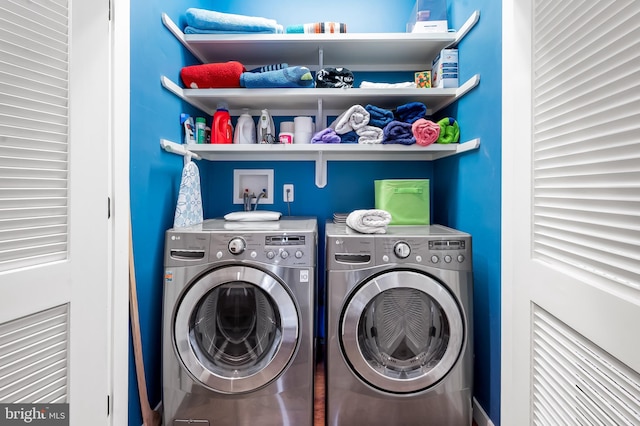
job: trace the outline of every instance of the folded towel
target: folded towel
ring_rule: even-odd
[[[341,67],[334,68],[334,67],[321,68],[316,74],[315,79],[317,89],[318,88],[348,88],[353,87],[354,75],[349,69]]]
[[[416,143],[416,139],[413,134],[412,129],[412,124],[400,121],[394,120],[383,129],[383,144],[396,144],[411,145]]]
[[[248,88],[298,88],[313,87],[314,81],[309,68],[300,66],[295,66],[277,70],[258,73],[246,72],[242,73],[240,77],[240,86]]]
[[[341,143],[349,143],[353,144],[358,143],[359,136],[358,135],[355,131],[351,131],[344,134],[340,135],[339,135],[341,139]]]
[[[394,115],[392,111],[375,106],[376,105],[366,104],[365,109],[369,112],[370,116],[369,125],[381,128],[383,128],[394,119]]]
[[[341,138],[336,133],[334,129],[326,128],[314,134],[311,140],[311,143],[341,143]]]
[[[368,125],[363,127],[356,130],[356,134],[359,136],[358,141],[359,144],[380,144],[383,139],[383,129],[373,126]]]
[[[412,125],[412,131],[418,145],[427,146],[437,141],[440,135],[441,131],[440,125],[430,120],[422,118],[415,121]]]
[[[186,26],[183,31],[186,34],[250,34],[273,34],[275,33],[280,34],[284,33],[283,25],[278,25],[275,31],[271,29],[267,30],[235,30],[210,30],[195,28],[197,27]]]
[[[396,120],[408,123],[412,123],[421,118],[424,118],[427,110],[426,106],[420,102],[411,102],[397,107],[394,113]]]
[[[241,87],[240,82],[241,75],[246,71],[244,67],[240,62],[233,61],[222,63],[212,63],[183,67],[180,72],[180,75],[185,87],[194,89],[215,88],[237,88]]]
[[[357,104],[352,106],[335,119],[330,125],[329,127],[333,128],[339,135],[358,129],[367,125],[371,115],[360,105]]]
[[[184,165],[174,217],[174,228],[185,227],[191,226],[203,222],[203,213],[199,170],[194,162],[190,161]]]
[[[345,23],[333,22],[317,22],[315,23],[308,23],[296,25],[287,26],[284,32],[291,34],[311,34],[334,33],[347,33],[347,27]]]
[[[250,70],[247,72],[254,72],[260,73],[264,72],[280,70],[288,67],[290,66],[286,63],[280,63],[276,64],[273,64],[267,65]]]
[[[395,89],[400,88],[416,88],[415,82],[411,81],[412,82],[390,83],[362,81],[359,87],[362,88],[391,88]]]
[[[456,120],[450,117],[441,119],[437,122],[440,127],[440,134],[437,143],[447,144],[450,143],[458,143],[460,135],[460,131],[459,126]]]
[[[385,210],[377,209],[371,209],[367,210],[357,210],[353,211],[347,216],[346,223],[350,228],[361,233],[371,234],[386,233],[386,228],[391,220],[391,214]]]
[[[200,33],[216,32],[221,33],[284,33],[283,26],[278,24],[275,20],[262,17],[256,17],[218,12],[204,9],[192,8],[188,8],[185,14],[185,19],[190,31],[184,30],[189,33],[193,31]]]

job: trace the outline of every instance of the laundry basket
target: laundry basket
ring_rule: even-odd
[[[390,225],[430,225],[430,188],[428,179],[388,179],[386,180],[375,180],[375,208],[385,210],[391,214],[392,218]]]

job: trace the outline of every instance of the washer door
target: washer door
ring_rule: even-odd
[[[443,379],[453,367],[461,354],[464,343],[464,322],[458,303],[443,285],[429,276],[413,271],[397,270],[374,277],[364,283],[354,294],[345,307],[341,321],[341,344],[345,357],[357,375],[367,383],[381,390],[394,393],[413,393],[429,388]]]
[[[212,390],[225,393],[242,393],[254,390],[266,385],[280,375],[292,358],[297,346],[299,327],[299,319],[294,301],[283,285],[268,273],[248,266],[230,266],[213,270],[194,283],[185,293],[175,311],[173,336],[178,355],[187,371],[198,381]]]

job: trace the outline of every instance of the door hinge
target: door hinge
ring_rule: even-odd
[[[112,13],[112,0],[108,0],[108,20],[111,21]]]
[[[109,196],[108,198],[107,215],[107,219],[110,219],[111,215],[111,201]]]
[[[111,415],[110,414],[110,395],[107,395],[107,416]]]

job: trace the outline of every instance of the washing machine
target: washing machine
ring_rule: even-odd
[[[326,226],[326,334],[326,423],[330,426],[351,426],[356,425],[379,426],[399,425],[442,426],[470,426],[472,421],[473,354],[472,327],[472,263],[470,235],[444,226],[389,226],[385,234],[360,234],[343,225],[329,222]]]
[[[317,220],[309,217],[284,217],[277,221],[251,222],[230,222],[223,219],[211,219],[193,227],[167,230],[165,237],[162,362],[164,426],[196,425],[225,426],[296,426],[313,425],[313,411],[315,346],[313,337],[315,312],[317,247]]]

